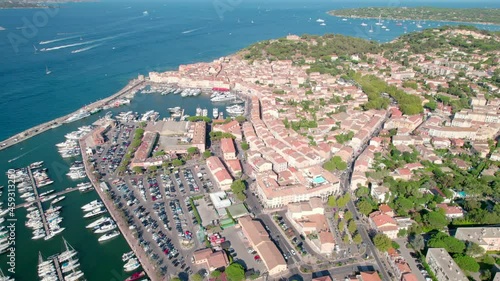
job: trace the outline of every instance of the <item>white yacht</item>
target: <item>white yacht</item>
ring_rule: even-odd
[[[113,232],[107,233],[100,237],[99,237],[98,241],[101,242],[103,242],[111,239],[119,235],[120,233],[119,231],[115,230]]]
[[[99,208],[92,210],[92,211],[85,214],[84,217],[85,218],[89,218],[97,216],[106,212],[108,211],[104,208]]]
[[[106,222],[113,222],[113,220],[111,218],[107,217],[102,217],[100,218],[86,226],[86,228],[88,228],[92,229]]]
[[[65,199],[65,196],[61,196],[56,198],[51,202],[51,205],[53,205]]]
[[[96,229],[95,228],[94,233],[99,234],[108,232],[116,229],[117,227],[117,225],[113,223],[107,223],[109,224],[104,224],[100,226]]]
[[[129,272],[134,270],[140,267],[140,264],[136,258],[132,258],[127,261],[127,263],[123,266],[124,270],[124,271]]]
[[[90,211],[101,206],[102,202],[99,200],[94,200],[82,206],[81,209],[85,211],[86,212]]]
[[[125,262],[136,255],[133,253],[135,252],[131,251],[127,253],[124,253],[122,256],[122,261]]]
[[[82,109],[76,113],[72,115],[63,122],[68,123],[70,123],[75,121],[80,120],[89,116],[90,116],[90,113],[87,111],[83,109]]]

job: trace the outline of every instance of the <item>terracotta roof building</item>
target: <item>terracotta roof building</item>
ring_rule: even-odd
[[[246,216],[238,219],[238,222],[241,227],[243,233],[247,239],[250,245],[258,254],[262,260],[268,271],[270,275],[275,275],[287,269],[287,264],[280,252],[276,246],[270,239],[267,232],[264,228],[262,224],[258,221],[253,220],[250,216]]]
[[[214,252],[209,248],[199,250],[193,253],[193,257],[195,265],[200,265],[209,270],[209,271],[213,271],[217,269],[225,267],[230,264],[226,254],[222,251],[218,251]]]

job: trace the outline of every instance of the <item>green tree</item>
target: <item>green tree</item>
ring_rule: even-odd
[[[356,233],[352,238],[354,243],[356,244],[360,244],[362,242],[362,238],[360,234],[358,233]]]
[[[364,186],[361,186],[357,188],[355,192],[356,197],[361,197],[368,196],[369,193],[370,195],[370,190],[369,188]]]
[[[243,266],[238,263],[232,263],[227,267],[225,271],[226,275],[230,281],[241,281],[245,279],[245,271],[243,267]]]
[[[353,217],[353,216],[352,212],[348,211],[347,210],[344,214],[344,219],[347,221],[351,220]]]
[[[204,159],[206,159],[212,156],[212,154],[210,150],[205,150],[202,155]]]
[[[365,215],[367,215],[371,213],[374,209],[371,203],[364,199],[362,199],[357,202],[356,206],[359,211],[360,212]]]
[[[479,264],[476,262],[474,258],[464,255],[456,255],[453,259],[462,270],[470,272],[478,272],[480,268]]]
[[[162,156],[166,154],[165,151],[161,150],[160,150],[154,153],[154,155],[155,157]]]
[[[190,155],[193,155],[198,153],[198,148],[196,147],[190,147],[187,149],[187,153]]]
[[[137,167],[133,167],[132,170],[133,172],[137,174],[141,174],[143,171],[142,167],[136,166]]]
[[[148,171],[153,173],[157,171],[158,167],[156,166],[150,166],[149,168],[148,166]]]
[[[249,149],[250,147],[248,143],[249,142],[245,142],[245,141],[241,143],[241,148],[245,151]]]
[[[448,225],[448,221],[445,216],[445,215],[440,212],[434,211],[435,212],[430,212],[424,215],[424,222],[426,226],[433,229],[437,229],[439,230]]]
[[[190,280],[195,281],[202,281],[203,279],[203,277],[198,273],[193,274],[190,278]]]
[[[337,207],[337,201],[335,197],[336,196],[330,195],[328,198],[328,203],[327,201],[328,206],[333,207]]]
[[[373,238],[373,242],[376,248],[381,251],[386,251],[392,247],[392,240],[386,235],[381,233],[377,233]]]
[[[433,100],[430,101],[425,104],[424,103],[424,107],[430,110],[431,111],[435,111],[437,107],[437,103]]]
[[[350,200],[350,195],[351,194],[347,193],[342,196],[338,198],[337,202],[337,206],[341,208],[345,207]]]
[[[465,243],[457,238],[453,237],[441,232],[437,232],[439,233],[434,234],[428,242],[428,247],[431,248],[444,248],[450,253],[455,253],[460,254],[464,252],[465,248]]]
[[[221,272],[217,270],[213,271],[210,275],[211,277],[216,278],[220,276],[221,274]]]
[[[180,159],[175,159],[172,161],[172,165],[176,167],[182,166],[184,163],[184,161]]]
[[[350,220],[348,224],[348,229],[351,234],[355,232],[357,229],[357,228],[356,224],[354,220]]]
[[[245,192],[246,188],[246,184],[245,181],[241,180],[235,180],[231,185],[231,189],[233,193],[239,200],[244,201],[246,198]]]
[[[237,122],[242,123],[246,121],[246,117],[239,115],[241,116],[236,116],[235,119]]]
[[[466,254],[467,256],[476,257],[483,255],[485,252],[484,248],[480,247],[477,243],[473,242],[467,242],[466,249]]]
[[[345,227],[345,225],[344,221],[340,221],[338,224],[338,227],[340,231],[343,231]]]

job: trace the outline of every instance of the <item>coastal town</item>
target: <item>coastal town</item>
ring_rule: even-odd
[[[200,108],[195,116],[185,116],[179,108],[171,108],[171,118],[161,118],[155,112],[109,114],[69,137],[60,147],[69,158],[80,154],[83,162],[75,168],[84,172],[101,199],[87,206],[91,217],[106,213],[110,216],[91,226],[107,240],[122,234],[132,250],[123,256],[124,268],[132,275],[125,280],[171,280],[336,280],[365,281],[498,280],[500,241],[500,170],[500,98],[500,35],[468,27],[439,27],[403,36],[389,43],[381,44],[337,35],[311,36],[289,35],[285,38],[257,43],[233,55],[206,62],[179,66],[178,71],[154,72],[137,78],[116,95],[57,121],[47,123],[41,129],[86,118],[90,111],[134,102],[133,95],[211,95],[211,100],[225,105],[229,116],[214,110],[212,119]],[[30,180],[33,167],[19,171]],[[40,229],[48,223],[40,220]]]

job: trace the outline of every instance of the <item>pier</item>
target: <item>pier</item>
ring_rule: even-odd
[[[161,277],[156,269],[151,263],[150,257],[140,245],[136,237],[134,236],[129,228],[127,223],[122,215],[118,211],[111,199],[101,187],[99,182],[95,177],[89,167],[88,157],[86,153],[86,137],[92,136],[89,133],[87,136],[79,140],[79,143],[86,173],[91,182],[108,211],[111,216],[116,223],[121,233],[133,251],[139,262],[151,281],[168,280]]]
[[[28,129],[0,142],[0,151],[18,143],[44,132],[63,124],[65,120],[75,113],[80,109],[76,111],[71,113]],[[138,90],[142,87],[145,82],[144,80],[134,79],[129,82],[126,86],[116,93],[106,98],[97,101],[91,104],[83,107],[90,111],[96,108],[101,107],[112,102],[114,100]]]
[[[58,259],[58,258],[57,254],[54,258],[53,256],[53,260],[56,270],[59,280],[65,280],[64,277],[63,272],[62,274],[61,266]]]
[[[49,235],[50,232],[48,227],[48,223],[45,216],[44,212],[38,192],[37,188],[38,188],[35,181],[30,167],[29,166],[27,167],[29,176],[32,183],[33,189],[35,196],[35,200],[41,214],[42,221],[46,235]]]
[[[15,210],[16,209],[28,206],[35,203],[42,203],[43,201],[38,196],[38,192],[36,191],[34,191],[36,199],[34,201],[22,203],[15,206]],[[66,194],[74,191],[79,190],[78,187],[71,187],[73,188],[68,188],[62,191],[61,191],[51,194],[57,196]],[[31,174],[31,171],[30,172]]]

